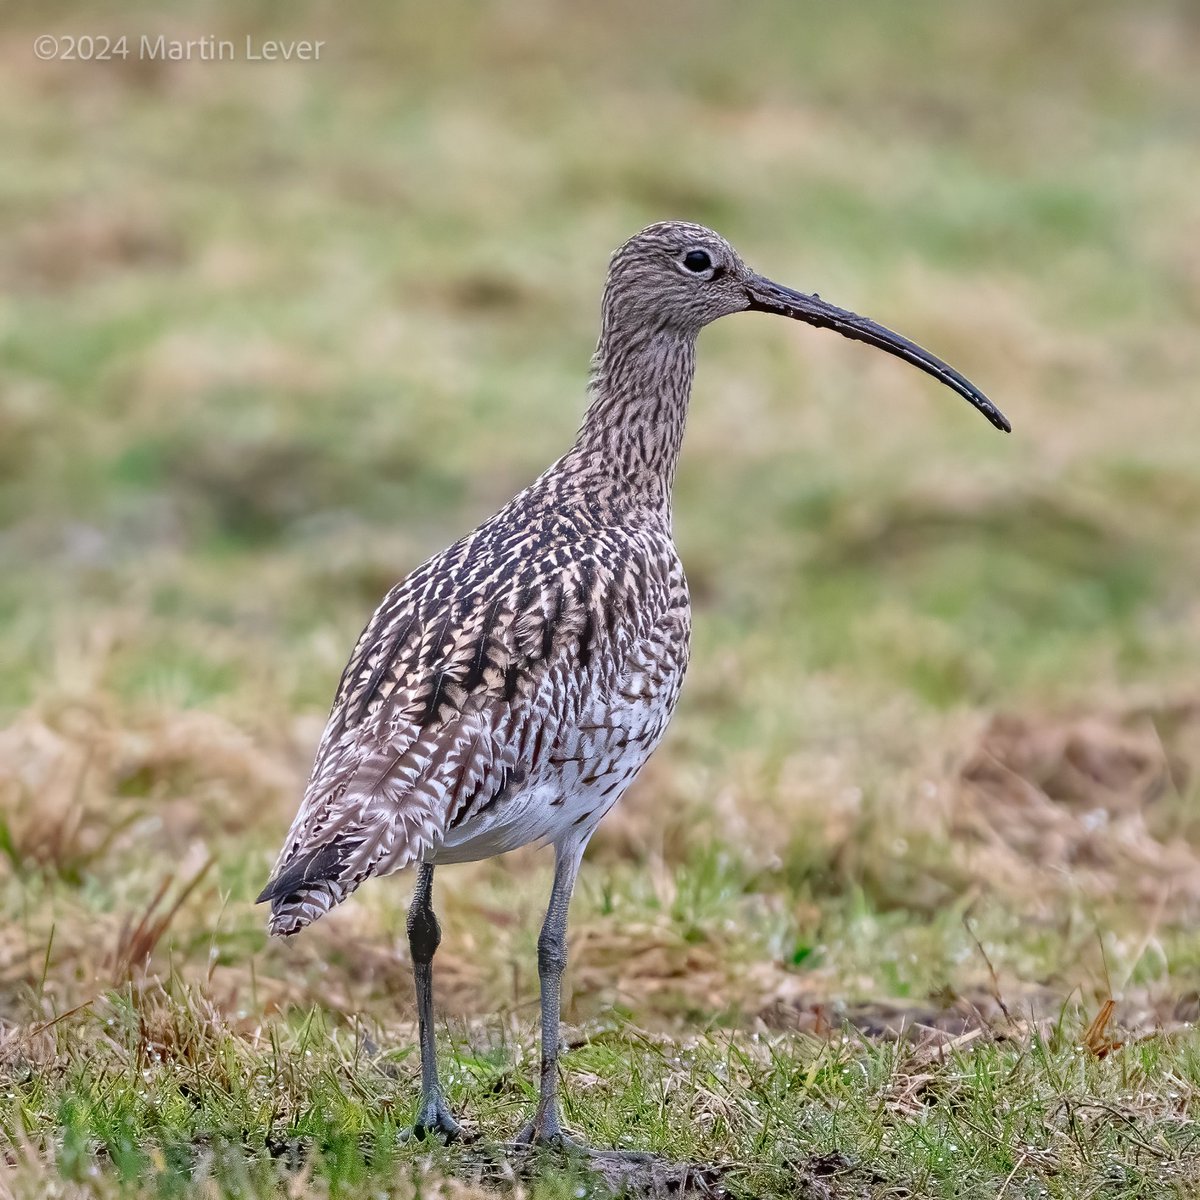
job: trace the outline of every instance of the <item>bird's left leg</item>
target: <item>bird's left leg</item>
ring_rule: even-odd
[[[541,1060],[539,1101],[533,1118],[517,1136],[517,1144],[572,1145],[561,1129],[557,1094],[561,989],[561,976],[566,963],[566,931],[568,908],[586,842],[585,840],[567,845],[556,845],[555,875],[546,916],[538,941],[538,964],[541,999]]]

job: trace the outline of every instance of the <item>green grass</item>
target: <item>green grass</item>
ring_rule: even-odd
[[[987,1195],[997,1180],[1040,1177],[1051,1195],[1092,1195],[1097,1177],[1106,1180],[1109,1194],[1183,1196],[1196,1184],[1195,1130],[1153,1086],[1168,1071],[1177,1090],[1200,1085],[1200,1046],[1193,1034],[1139,1041],[1097,1059],[1082,1049],[1073,1017],[1062,1016],[1043,1034],[915,1048],[854,1035],[826,1038],[757,1034],[747,1039],[716,1030],[670,1041],[612,1019],[570,1058],[567,1116],[602,1142],[695,1159],[711,1158],[714,1145],[737,1195],[790,1194],[805,1170],[875,1194]],[[421,1172],[454,1172],[484,1179],[504,1161],[500,1152],[404,1146],[397,1135],[410,1114],[416,1067],[409,1052],[380,1054],[366,1029],[330,1027],[316,1009],[252,1032],[223,1023],[202,995],[173,980],[163,989],[115,992],[94,1007],[74,1034],[56,1029],[40,1037],[40,1059],[15,1073],[11,1099],[18,1128],[53,1122],[59,1131],[51,1170],[80,1185],[94,1179],[98,1159],[106,1178],[145,1195],[182,1195],[198,1173],[222,1194],[271,1194],[299,1167],[318,1194],[353,1194],[362,1187],[402,1195],[421,1194]],[[457,1032],[449,1095],[483,1133],[503,1141],[534,1097],[526,1076],[536,1050],[523,1035],[469,1028]],[[579,1173],[569,1161],[548,1161],[534,1195],[561,1196],[564,1174]],[[51,1087],[37,1068],[54,1059],[65,1082]]]
[[[533,1099],[536,936],[549,870],[537,854],[441,872],[437,986],[451,1094],[482,1143],[445,1154],[394,1143],[416,1102],[402,879],[373,885],[293,945],[268,944],[253,900],[290,819],[339,670],[364,619],[393,580],[485,516],[562,451],[578,423],[607,253],[642,224],[669,216],[713,222],[764,272],[895,326],[964,369],[1013,419],[1006,439],[923,376],[829,335],[745,316],[705,331],[675,517],[696,608],[693,668],[669,741],[593,842],[573,911],[564,1083],[570,1124],[594,1141],[726,1165],[735,1196],[1189,1196],[1196,1180],[1200,745],[1200,500],[1195,183],[1199,170],[1194,19],[1178,4],[919,4],[597,5],[234,4],[209,5],[11,5],[0,52],[0,1025],[0,1195],[532,1194],[551,1198],[594,1187],[561,1165],[508,1184],[488,1148],[513,1135]],[[30,46],[42,32],[326,38],[318,64],[37,63]]]

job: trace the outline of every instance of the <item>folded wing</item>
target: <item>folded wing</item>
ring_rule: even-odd
[[[524,545],[499,545],[485,541],[486,527],[425,564],[389,594],[364,631],[344,673],[303,801],[260,901],[271,902],[270,932],[293,934],[343,900],[368,877],[394,872],[435,852],[448,829],[492,803],[516,779],[526,779],[549,752],[559,731],[577,717],[581,694],[620,674],[620,664],[640,632],[631,626],[653,615],[626,603],[626,590],[639,579],[640,548],[591,542],[583,551],[564,557],[552,547],[540,554],[535,529],[523,528]]]

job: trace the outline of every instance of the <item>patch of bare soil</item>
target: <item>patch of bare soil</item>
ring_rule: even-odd
[[[951,831],[967,845],[973,871],[979,877],[1016,895],[1054,898],[1068,888],[1097,896],[1111,896],[1165,910],[1176,917],[1200,913],[1200,829],[1186,802],[1200,779],[1200,700],[1062,717],[1005,715],[994,718],[961,772],[961,794]]]
[[[1083,1021],[1088,1029],[1081,1042],[1100,1058],[1114,1047],[1139,1038],[1182,1030],[1195,1024],[1200,1008],[1200,999],[1194,991],[1180,995],[1159,990],[1127,988],[1121,1000],[1086,1001],[1043,986],[1009,984],[1002,995],[980,988],[923,1000],[886,999],[860,1003],[832,1002],[824,998],[776,1000],[758,1012],[758,1018],[768,1029],[796,1031],[827,1040],[850,1033],[874,1041],[895,1041],[907,1044],[916,1056],[941,1056],[981,1039],[1026,1041],[1034,1032],[1053,1041],[1059,1026],[1074,1030]]]
[[[730,1194],[724,1184],[727,1169],[717,1166],[673,1162],[651,1154],[601,1150],[573,1150],[566,1152],[477,1144],[464,1150],[460,1159],[461,1169],[469,1182],[481,1186],[502,1186],[516,1181],[533,1182],[549,1168],[570,1169],[591,1185],[587,1194],[643,1200],[727,1200]]]
[[[846,1156],[837,1152],[825,1155],[814,1155],[792,1165],[795,1175],[795,1195],[801,1200],[865,1200],[880,1195],[879,1186],[885,1182],[881,1175],[856,1163]],[[884,1194],[899,1198],[910,1194],[905,1190],[891,1190]]]
[[[1018,993],[999,998],[981,989],[962,995],[950,994],[921,1001],[881,999],[856,1004],[820,998],[777,999],[758,1013],[758,1019],[769,1029],[801,1032],[817,1038],[830,1039],[850,1034],[871,1040],[899,1041],[911,1045],[916,1051],[941,1053],[969,1045],[980,1038],[1025,1037],[1032,1028],[1048,1029],[1063,1013],[1063,997],[1045,988],[1027,988]]]

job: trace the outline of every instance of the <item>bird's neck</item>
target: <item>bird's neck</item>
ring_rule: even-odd
[[[661,511],[669,520],[672,489],[682,442],[695,366],[695,336],[673,329],[655,329],[632,335],[622,330],[619,337],[606,325],[593,358],[590,386],[591,402],[570,455],[589,473],[615,482],[627,498]]]

